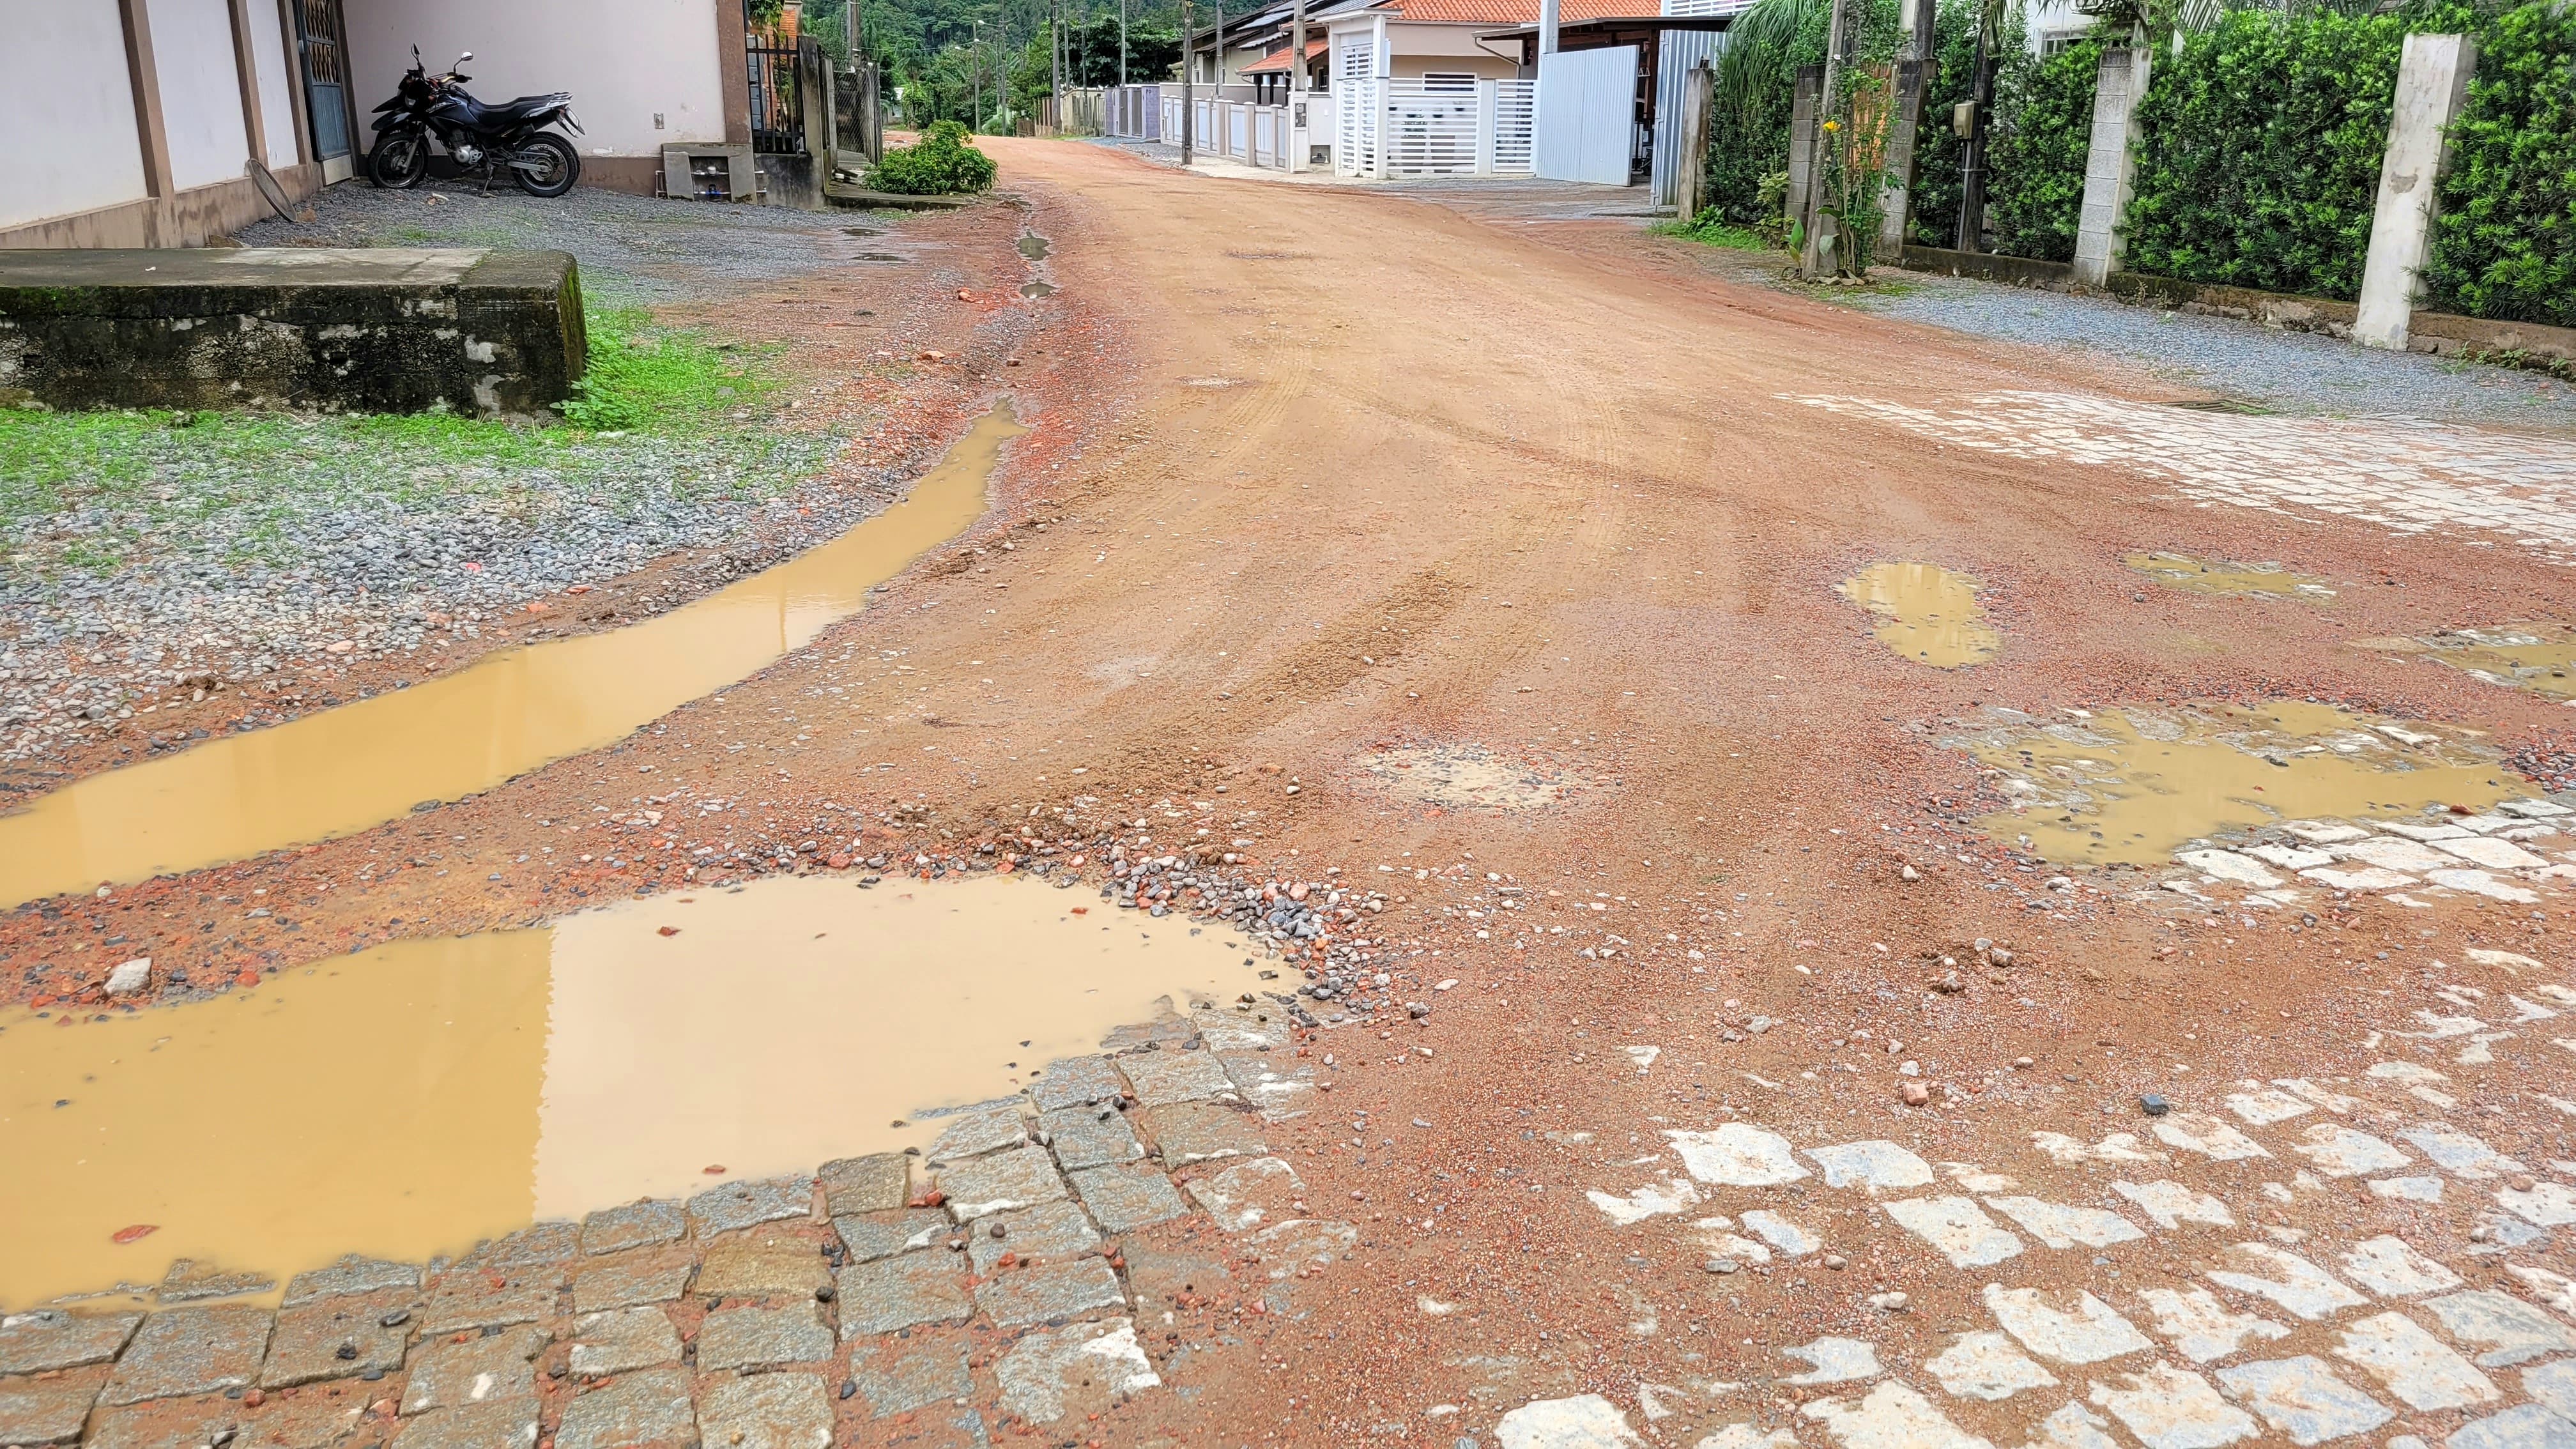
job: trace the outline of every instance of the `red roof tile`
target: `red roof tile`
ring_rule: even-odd
[[[1539,17],[1539,0],[1387,0],[1377,7],[1409,21],[1471,23],[1504,26],[1535,24]],[[1656,0],[1560,0],[1560,21],[1569,22],[1608,17],[1656,14],[1660,7]]]

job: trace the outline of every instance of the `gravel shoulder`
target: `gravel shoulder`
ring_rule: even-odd
[[[2541,374],[2413,353],[2388,353],[2317,334],[2274,328],[2253,321],[2137,306],[2106,298],[1879,267],[1871,288],[1810,288],[1785,279],[1786,254],[1727,250],[1673,241],[1709,270],[1730,280],[1819,299],[1870,314],[2058,356],[2089,371],[2108,367],[2144,379],[2283,414],[2334,417],[2400,417],[2550,431],[2576,431],[2576,386]]]
[[[642,394],[637,420],[616,428],[532,427],[450,418],[135,413],[0,417],[0,796],[32,791],[214,732],[265,724],[465,663],[491,647],[657,613],[862,520],[896,497],[963,419],[970,378],[1026,319],[1014,291],[1032,268],[1011,249],[1017,214],[1000,205],[922,219],[700,205],[580,190],[559,201],[342,187],[324,193],[312,224],[261,223],[241,238],[256,245],[463,245],[566,248],[579,258],[596,331],[673,362],[683,393]]]

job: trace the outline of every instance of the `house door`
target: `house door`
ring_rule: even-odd
[[[353,173],[351,112],[339,0],[291,0],[307,94],[314,155],[322,163],[326,183],[347,179]]]

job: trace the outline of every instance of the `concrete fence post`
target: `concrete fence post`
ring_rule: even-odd
[[[1713,105],[1714,72],[1705,62],[1686,71],[1682,88],[1682,117],[1679,153],[1675,179],[1676,218],[1687,227],[1706,202],[1708,151]]]
[[[1475,132],[1473,174],[1490,176],[1494,169],[1498,129],[1498,108],[1499,82],[1489,79],[1480,79],[1475,84]]]
[[[1926,86],[1926,77],[1933,63],[1917,59],[1899,59],[1894,72],[1895,92],[1883,154],[1885,174],[1877,249],[1877,259],[1889,264],[1898,263],[1910,221],[1911,194],[1916,172],[1915,150]]]
[[[2438,204],[2438,184],[2452,154],[2447,131],[2464,104],[2477,59],[2475,38],[2457,34],[2410,34],[2404,41],[2354,329],[2355,340],[2373,346],[2403,351],[2408,344],[2413,306],[2421,291],[2421,271],[2427,263]]]
[[[1804,228],[1811,223],[1810,208],[1813,189],[1824,68],[1820,65],[1799,66],[1795,74],[1784,218]]]
[[[2133,191],[2135,115],[2148,87],[2152,49],[2142,47],[2105,50],[2100,60],[2073,270],[2075,281],[2088,286],[2105,286],[2109,275],[2121,268],[2123,245],[2120,230]]]

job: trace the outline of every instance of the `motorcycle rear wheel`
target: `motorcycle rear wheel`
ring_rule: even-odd
[[[580,168],[579,154],[569,141],[553,133],[539,133],[521,148],[510,169],[518,186],[529,195],[545,198],[560,196],[576,183]],[[528,162],[528,167],[515,162]]]
[[[368,158],[368,176],[375,186],[386,189],[406,189],[416,186],[426,175],[429,168],[429,145],[426,137],[415,133],[393,133],[382,138]]]

